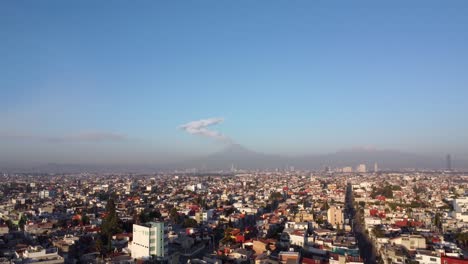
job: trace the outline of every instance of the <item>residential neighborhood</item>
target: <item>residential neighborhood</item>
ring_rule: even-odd
[[[181,172],[146,174],[1,174],[0,222],[0,263],[195,263],[386,263],[467,263],[468,229],[467,195],[468,175],[433,171],[419,172],[343,172],[337,169],[320,172],[290,170],[218,172],[203,173]]]

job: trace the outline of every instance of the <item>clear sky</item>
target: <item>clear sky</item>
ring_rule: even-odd
[[[468,156],[468,1],[329,1],[224,1],[220,0],[188,1],[33,1],[7,0],[0,3],[0,161],[6,162],[129,163],[163,162],[216,151],[233,141],[260,152],[294,155],[309,153],[325,153],[357,147],[370,147],[439,155]]]

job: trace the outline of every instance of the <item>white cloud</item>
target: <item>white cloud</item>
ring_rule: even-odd
[[[199,135],[211,138],[222,141],[231,141],[231,139],[225,135],[217,131],[208,129],[208,127],[214,125],[222,123],[225,120],[222,118],[207,118],[209,119],[204,119],[190,122],[183,125],[179,126],[180,129],[184,130],[189,133],[195,135]]]

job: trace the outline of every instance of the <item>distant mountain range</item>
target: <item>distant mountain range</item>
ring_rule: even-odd
[[[427,156],[391,150],[356,149],[321,155],[308,155],[292,157],[260,153],[249,150],[240,145],[232,144],[222,151],[197,159],[179,164],[177,167],[208,169],[228,169],[232,167],[244,169],[271,169],[276,168],[283,169],[287,167],[293,166],[298,169],[322,169],[326,167],[340,167],[351,166],[354,168],[359,164],[366,164],[369,169],[373,168],[374,162],[378,164],[379,168],[386,169],[403,169],[407,168],[426,169],[445,169],[446,164],[444,156],[438,157]],[[468,161],[464,160],[452,160],[453,168],[468,169]]]
[[[162,170],[187,169],[195,168],[199,170],[228,170],[233,166],[237,169],[284,169],[293,166],[297,169],[304,169],[319,170],[328,167],[332,168],[350,166],[354,168],[359,164],[366,164],[368,169],[372,169],[375,162],[380,169],[387,169],[396,170],[409,168],[420,169],[445,169],[446,163],[444,155],[438,157],[421,155],[391,150],[356,149],[321,155],[306,155],[293,157],[260,153],[248,149],[238,144],[232,144],[223,150],[206,156],[185,161],[171,164],[129,165],[114,165],[58,164],[53,163],[27,168],[13,168],[5,166],[0,167],[0,171],[13,171],[60,173],[97,172],[132,172],[137,173],[156,172]],[[468,170],[468,160],[452,160],[453,168],[460,170]]]

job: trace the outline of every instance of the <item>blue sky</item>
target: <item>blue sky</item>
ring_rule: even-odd
[[[291,155],[334,152],[343,149],[367,146],[435,155],[450,153],[459,157],[468,157],[468,1],[227,1],[45,1],[1,1],[0,6],[0,145],[0,160],[8,162],[136,163],[163,162],[209,153],[224,148],[226,141],[185,131],[180,126],[192,121],[211,118],[223,118],[223,122],[206,128],[256,151]]]

